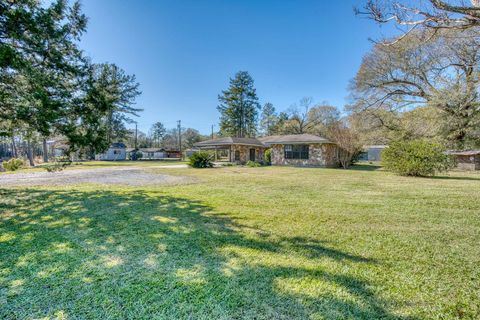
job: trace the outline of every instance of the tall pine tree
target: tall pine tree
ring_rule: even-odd
[[[278,117],[276,113],[275,108],[272,103],[267,102],[264,106],[262,110],[260,124],[260,129],[262,134],[267,136],[272,135],[275,133],[276,126],[278,121]]]
[[[220,103],[217,108],[221,114],[220,123],[220,130],[222,134],[239,137],[248,137],[255,136],[258,112],[261,107],[258,100],[254,86],[254,81],[247,71],[238,71],[233,79],[230,79],[230,87],[221,93],[218,98]]]

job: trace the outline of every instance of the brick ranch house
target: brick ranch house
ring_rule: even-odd
[[[197,143],[194,147],[205,150],[226,150],[228,154],[229,162],[242,163],[249,161],[263,161],[265,150],[271,149],[271,161],[273,165],[309,166],[316,167],[339,167],[338,154],[338,147],[333,143],[324,138],[309,134],[300,134],[298,135],[286,135],[270,136],[258,138],[244,138],[228,137],[209,140]]]

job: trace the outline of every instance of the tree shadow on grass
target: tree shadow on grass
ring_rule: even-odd
[[[360,171],[376,171],[382,169],[382,166],[378,164],[353,164],[349,169],[349,170]]]
[[[272,239],[263,232],[262,236],[244,232],[243,227],[224,214],[193,200],[168,196],[160,192],[126,191],[100,191],[92,192],[69,190],[16,190],[0,189],[0,318],[31,318],[65,315],[78,318],[157,318],[180,319],[187,318],[204,319],[302,319],[316,317],[327,319],[351,318],[366,319],[399,319],[389,311],[389,302],[381,299],[371,290],[372,284],[321,264],[326,261],[338,265],[376,263],[367,258],[340,251],[323,243],[300,237]]]
[[[448,180],[473,181],[480,181],[480,174],[478,177],[464,176],[437,176],[427,177],[428,179],[441,180]]]

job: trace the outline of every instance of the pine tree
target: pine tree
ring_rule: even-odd
[[[238,137],[244,137],[255,136],[258,113],[260,106],[254,85],[254,81],[247,71],[241,71],[236,73],[235,77],[231,79],[229,88],[221,93],[218,98],[220,103],[217,108],[221,114],[220,123],[220,132],[225,135],[230,135]]]
[[[277,117],[276,111],[272,103],[266,103],[264,106],[262,111],[260,123],[260,127],[261,133],[268,136],[274,134],[275,128],[278,121],[278,115]]]
[[[156,142],[156,146],[159,147],[160,147],[161,141],[165,135],[166,133],[166,129],[164,125],[160,122],[157,122],[153,124],[151,128],[151,136],[154,142]]]

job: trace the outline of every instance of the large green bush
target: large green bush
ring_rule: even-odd
[[[189,165],[194,168],[209,168],[213,167],[212,157],[208,152],[204,151],[200,151],[195,153],[190,156],[189,161]]]
[[[267,149],[264,153],[264,159],[266,164],[270,165],[271,163],[271,159],[272,151],[271,149]]]
[[[388,170],[404,176],[432,176],[437,172],[445,171],[452,167],[452,162],[449,156],[445,154],[445,150],[441,145],[421,140],[414,140],[416,141],[396,142],[392,143],[382,152],[382,165]]]
[[[2,163],[3,168],[7,171],[15,171],[21,168],[24,164],[23,160],[15,158],[13,158],[8,161]]]
[[[248,161],[246,164],[247,167],[258,167],[262,166],[262,164],[258,162],[252,161]]]

